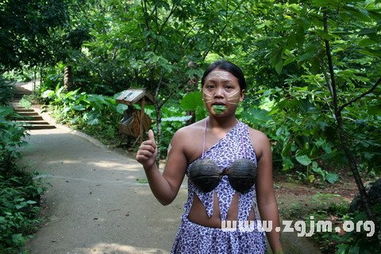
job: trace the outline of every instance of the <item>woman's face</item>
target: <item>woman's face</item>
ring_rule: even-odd
[[[204,84],[202,89],[204,102],[208,111],[215,116],[226,116],[233,113],[234,114],[239,102],[243,101],[243,89],[241,92],[238,79],[232,74],[230,72],[219,69],[215,69],[208,74],[205,79]]]

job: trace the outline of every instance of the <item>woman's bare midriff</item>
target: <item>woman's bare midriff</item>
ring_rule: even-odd
[[[211,217],[208,217],[206,210],[204,206],[196,194],[194,197],[191,209],[189,213],[188,218],[190,221],[203,226],[217,228],[221,228],[221,222],[220,211],[218,203],[218,199],[215,192],[214,194],[213,213]],[[227,216],[227,220],[238,220],[238,212],[239,196],[240,194],[236,192],[233,197],[230,208],[229,208]],[[252,208],[249,213],[248,220],[254,220],[255,216]]]

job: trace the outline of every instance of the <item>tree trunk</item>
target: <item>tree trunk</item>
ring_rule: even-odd
[[[333,109],[337,126],[336,132],[338,136],[340,145],[348,161],[348,164],[352,172],[355,179],[356,184],[360,194],[361,200],[365,208],[365,212],[370,219],[374,219],[370,208],[370,204],[369,199],[362,181],[356,161],[350,149],[350,145],[347,140],[348,137],[345,133],[341,111],[343,108],[338,106],[338,100],[336,82],[330,45],[330,42],[326,39],[324,39],[326,55],[327,57],[330,80],[328,80],[327,85],[330,91],[332,99]],[[326,9],[323,13],[323,18],[324,32],[328,34],[328,14]]]
[[[161,126],[161,107],[157,104],[155,104],[156,118],[156,133],[155,138],[157,149],[157,155],[156,162],[159,167],[159,163],[161,155],[161,137],[162,133]]]
[[[69,91],[72,90],[73,86],[73,79],[72,66],[68,65],[64,67],[64,84],[65,90]]]
[[[348,138],[343,127],[342,118],[340,112],[335,112],[337,124],[338,124],[337,132],[341,147],[348,161],[348,164],[351,170],[356,183],[357,187],[359,191],[362,203],[369,218],[374,219],[373,214],[370,208],[370,202],[362,180],[359,171],[356,160],[354,156],[349,147],[350,147],[347,140]]]
[[[42,65],[39,69],[40,73],[40,85],[42,85],[44,81],[43,73],[43,69]]]

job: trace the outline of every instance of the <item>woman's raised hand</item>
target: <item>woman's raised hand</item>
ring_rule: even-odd
[[[149,129],[148,134],[148,140],[142,142],[136,155],[136,160],[140,163],[142,164],[145,169],[150,169],[155,163],[156,162],[157,150],[156,144],[153,131]]]

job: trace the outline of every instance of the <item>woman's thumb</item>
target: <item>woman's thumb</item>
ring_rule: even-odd
[[[150,141],[151,139],[154,143],[155,141],[154,133],[151,128],[148,132],[148,137]]]

